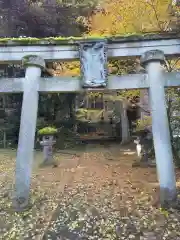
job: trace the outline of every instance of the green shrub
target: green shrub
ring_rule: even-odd
[[[151,116],[144,116],[144,118],[142,119],[137,120],[136,123],[136,131],[142,131],[151,126],[152,124],[152,120]]]

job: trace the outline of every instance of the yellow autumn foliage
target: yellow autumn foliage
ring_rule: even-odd
[[[171,3],[171,0],[112,0],[105,0],[102,6],[104,10],[99,12],[92,16],[90,21],[91,23],[91,30],[89,34],[90,36],[97,35],[104,36],[132,33],[137,33],[150,32],[161,31],[165,30],[169,23],[170,19],[169,7]]]
[[[144,130],[146,128],[150,127],[152,124],[152,120],[151,116],[144,116],[144,118],[142,119],[137,120],[136,125],[136,130],[139,131]]]
[[[132,34],[141,34],[147,32],[158,32],[167,30],[171,19],[170,11],[169,11],[171,4],[171,0],[104,0],[101,5],[101,10],[95,13],[90,19],[91,29],[88,35],[96,37],[101,36],[123,35]],[[130,96],[139,95],[139,91],[126,91],[120,93],[127,96],[126,97]],[[117,73],[112,71],[113,75]],[[113,66],[110,67],[113,68]]]

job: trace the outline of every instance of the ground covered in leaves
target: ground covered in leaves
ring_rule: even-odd
[[[42,158],[41,152],[36,154],[32,180],[31,203],[28,209],[22,213],[15,213],[12,209],[11,204],[11,200],[13,193],[14,169],[15,165],[15,151],[0,151],[0,239],[17,239],[21,240],[28,239],[46,240],[50,239],[71,240],[113,240],[120,239],[155,240],[159,239],[180,240],[180,211],[171,209],[167,212],[159,208],[157,199],[158,193],[156,189],[157,183],[155,168],[132,168],[131,166],[136,157],[132,149],[132,146],[122,147],[118,145],[101,146],[95,145],[88,145],[83,150],[68,154],[60,153],[55,154],[55,158],[58,160],[59,166],[55,168],[51,167],[41,168],[38,167]]]

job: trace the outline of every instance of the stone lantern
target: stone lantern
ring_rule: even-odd
[[[41,139],[40,144],[43,148],[43,164],[48,165],[54,164],[55,163],[53,157],[53,146],[56,142],[55,136],[57,132],[57,130],[56,128],[46,127],[40,130],[39,131],[38,133],[41,137],[42,135],[42,141]]]

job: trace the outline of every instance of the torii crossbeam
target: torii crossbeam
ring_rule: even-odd
[[[149,89],[152,114],[152,127],[158,175],[160,183],[161,195],[161,202],[170,201],[176,199],[176,185],[171,146],[168,121],[167,116],[164,89],[166,87],[175,87],[180,86],[180,72],[165,73],[160,64],[165,61],[164,54],[168,57],[176,55],[180,55],[180,39],[175,36],[171,38],[152,36],[148,39],[124,39],[114,42],[108,44],[107,57],[131,57],[141,56],[141,63],[146,69],[147,74],[137,74],[122,76],[109,76],[106,89],[110,90],[131,89]],[[7,78],[0,79],[0,93],[8,93],[23,92],[23,98],[20,129],[18,146],[16,164],[16,196],[15,194],[16,206],[21,207],[27,205],[29,196],[30,186],[31,170],[33,158],[34,142],[37,116],[39,92],[78,92],[83,91],[82,86],[82,79],[75,77],[67,77],[41,78],[41,72],[45,65],[45,61],[49,61],[78,59],[79,56],[76,44],[66,46],[38,46],[0,46],[0,61],[7,62],[19,62],[24,59],[26,70],[25,78]],[[104,89],[88,88],[92,91],[99,91]],[[20,198],[23,204],[18,203]],[[88,72],[88,77],[93,73]],[[97,62],[99,57],[96,55]],[[99,74],[99,68],[96,73]]]

